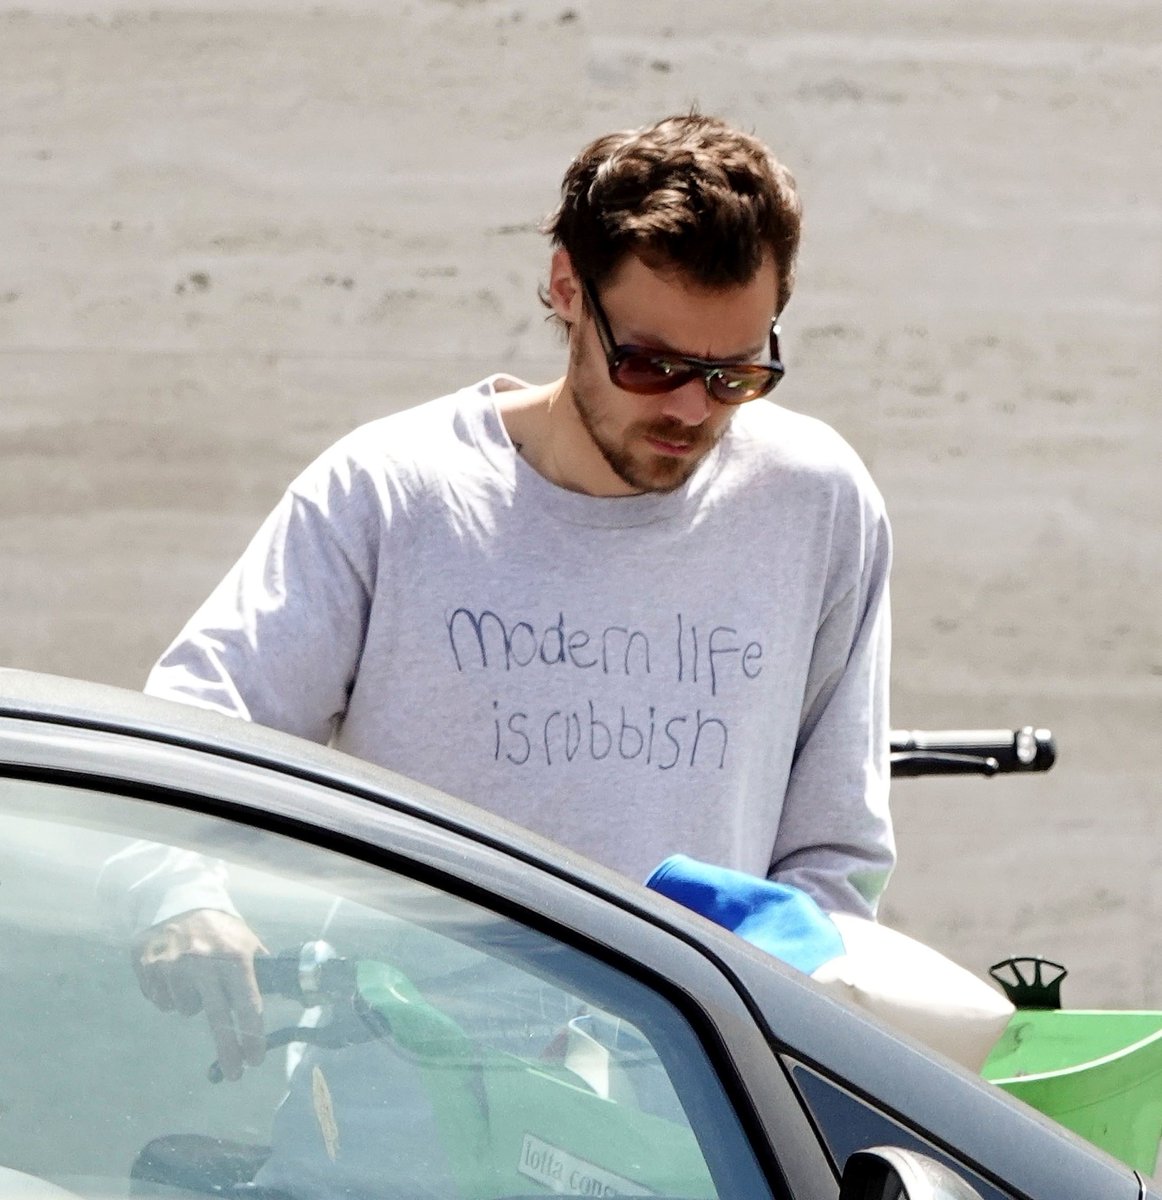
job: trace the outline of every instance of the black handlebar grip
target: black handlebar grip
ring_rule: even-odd
[[[1056,762],[1056,745],[1050,730],[1026,726],[1019,729],[997,730],[939,730],[893,731],[890,736],[890,747],[893,757],[908,758],[915,768],[899,774],[939,773],[940,768],[934,764],[948,756],[980,761],[993,760],[995,767],[982,773],[1041,772],[1049,770]],[[930,755],[935,767],[931,772],[925,772],[921,764]]]

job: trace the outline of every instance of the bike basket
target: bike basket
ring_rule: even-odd
[[[1162,1127],[1162,1012],[1132,1012],[1069,1010],[1018,1010],[982,1068],[983,1076],[1132,1167],[1150,1175],[1156,1170]]]

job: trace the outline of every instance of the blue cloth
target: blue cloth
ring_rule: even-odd
[[[646,880],[646,886],[703,915],[774,956],[808,974],[846,952],[842,938],[835,924],[810,896],[798,888],[698,861],[684,855],[673,855],[662,862]]]

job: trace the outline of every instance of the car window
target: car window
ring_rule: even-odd
[[[477,1198],[547,1195],[586,1196],[762,1197],[770,1193],[707,1052],[680,1011],[655,989],[555,936],[457,894],[449,881],[425,880],[284,834],[115,792],[4,778],[0,783],[0,1008],[4,1067],[0,1095],[0,1200],[14,1171],[84,1195],[173,1195],[173,1189],[216,1195]],[[162,1011],[142,995],[129,948],[143,927],[204,906],[234,906],[273,956],[262,972],[268,986],[307,995],[266,995],[262,1022],[271,1049],[237,1081],[215,1081],[215,1052],[205,1017]]]

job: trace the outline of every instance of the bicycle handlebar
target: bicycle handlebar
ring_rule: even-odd
[[[327,942],[312,939],[293,951],[286,951],[276,956],[259,956],[254,959],[256,979],[260,992],[265,995],[276,995],[293,1000],[307,1007],[354,995],[357,989],[357,964],[354,960],[339,957]]]
[[[974,774],[989,776],[1000,773],[1049,771],[1056,759],[1056,745],[1050,730],[1026,726],[1015,730],[892,731],[890,735],[891,773],[893,777],[913,777],[923,775]]]
[[[320,1005],[341,1005],[344,1018],[324,1026],[296,1025],[269,1033],[265,1037],[267,1051],[296,1041],[335,1049],[383,1037],[388,1028],[387,1022],[369,1006],[360,991],[360,965],[358,960],[338,957],[329,943],[317,939],[274,956],[259,955],[254,958],[255,977],[260,993],[265,996],[278,996],[295,1001],[305,1009]],[[220,1064],[216,1059],[207,1072],[209,1082],[216,1084],[225,1079]]]
[[[299,950],[275,956],[258,956],[254,961],[257,983],[262,994],[280,995],[309,1007],[341,1000],[350,1008],[353,1020],[331,1029],[289,1028],[266,1036],[268,1048],[298,1040],[323,1045],[343,1045],[382,1036],[386,1024],[382,1013],[369,1008],[360,991],[360,966],[357,961],[338,957],[328,943],[318,941],[305,943]],[[1056,761],[1056,746],[1051,732],[1027,726],[1013,730],[890,731],[890,768],[892,777],[968,774],[990,776],[1000,773],[1048,771]],[[216,1061],[208,1071],[212,1083],[224,1077]]]

